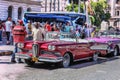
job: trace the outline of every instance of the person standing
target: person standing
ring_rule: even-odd
[[[88,26],[86,29],[86,35],[87,39],[89,37],[91,37],[92,30],[93,30],[92,26]]]
[[[2,21],[0,19],[0,42],[2,42],[2,29],[3,29],[2,25]]]
[[[35,29],[34,27],[32,31],[33,41],[40,41],[44,40],[44,35],[43,37],[44,33],[43,30],[40,26],[39,22],[35,22],[34,25]]]
[[[50,25],[50,22],[47,21],[44,28],[45,28],[46,31],[51,31],[52,29]]]
[[[32,27],[33,29],[32,21],[27,21],[29,22],[25,25],[27,33],[28,33],[28,38],[26,39],[31,40],[34,38],[31,36],[30,36],[32,33]]]
[[[56,23],[54,23],[52,27],[51,31],[59,31],[59,30],[56,25]]]
[[[73,27],[71,25],[70,27],[70,22],[67,22],[65,28],[64,27],[64,32],[72,32],[73,31]]]
[[[10,41],[13,46],[13,34],[11,33],[10,37]],[[12,31],[16,25],[15,21],[12,21],[13,26],[12,24]]]
[[[15,26],[12,31],[13,35],[14,45],[15,46],[14,51],[12,55],[11,62],[15,63],[16,62],[15,59],[15,53],[19,52],[19,48],[17,46],[18,43],[22,43],[25,42],[25,38],[27,34],[27,33],[24,26],[23,25],[23,21],[22,20],[18,20],[18,25]],[[21,59],[18,59],[18,62],[21,63],[22,62]]]
[[[6,31],[5,29],[7,38],[7,44],[10,44],[10,40],[9,42],[10,38],[10,34],[12,30],[12,22],[10,16],[7,21],[5,23]]]

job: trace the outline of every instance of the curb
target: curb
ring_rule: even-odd
[[[0,50],[0,56],[8,56],[12,54],[14,52],[12,51],[4,51]]]

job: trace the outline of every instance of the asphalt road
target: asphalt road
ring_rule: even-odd
[[[0,80],[120,80],[120,56],[116,57],[112,57],[106,58],[107,57],[101,58],[97,61],[99,62],[94,62],[87,60],[76,62],[71,66],[68,68],[58,68],[55,66],[51,64],[37,63],[32,67],[28,66],[25,64],[21,64],[15,63],[17,64],[12,64],[8,61],[10,61],[10,56],[2,56],[4,57],[0,57]]]

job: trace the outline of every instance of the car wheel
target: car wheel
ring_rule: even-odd
[[[118,48],[116,46],[114,49],[113,56],[117,56],[118,54]]]
[[[25,63],[30,66],[34,65],[35,61],[33,61],[30,59],[25,59]]]
[[[63,57],[63,59],[62,64],[61,62],[62,67],[67,68],[70,64],[70,59],[71,61],[70,56],[67,52]]]
[[[94,53],[92,57],[92,59],[93,61],[97,61],[98,59],[98,53]]]

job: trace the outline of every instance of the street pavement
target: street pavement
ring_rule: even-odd
[[[5,56],[0,56],[0,80],[120,80],[120,56],[114,57],[99,57],[99,58],[98,62],[93,62],[89,60],[87,60],[76,62],[74,64],[67,68],[59,68],[52,64],[42,63],[37,63],[31,67],[26,65],[25,63],[21,64],[16,63],[14,64],[10,62],[11,56],[9,55],[10,56],[3,55]],[[12,51],[14,50],[14,46],[10,45],[1,44],[0,47],[0,51]]]
[[[26,71],[26,70],[24,66],[24,64],[16,64],[18,63],[15,64],[11,63],[10,60],[11,56],[0,56],[0,80],[16,80],[16,78],[19,74],[23,74],[21,73]]]
[[[6,45],[7,39],[6,41],[6,36],[5,38],[4,36],[2,41],[0,41],[0,56],[3,55],[11,55],[14,49],[14,46],[12,45]]]
[[[17,78],[16,80],[120,80],[120,57],[112,57],[108,58],[104,57],[98,60],[98,62],[94,62],[86,60],[84,61],[80,61],[75,63],[71,66],[68,68],[56,68],[55,66],[41,63],[38,63],[36,64],[32,67],[25,66],[27,70],[27,71],[23,73],[25,74],[20,74]]]
[[[99,58],[98,62],[94,62],[87,60],[76,62],[74,64],[67,68],[59,68],[53,65],[54,64],[37,63],[31,67],[26,65],[25,63],[21,64],[16,63],[14,64],[10,62],[10,60],[11,56],[0,56],[0,80],[120,80],[120,56],[114,57],[99,57]],[[8,50],[12,50],[15,48],[12,46],[7,45],[2,45],[1,44],[0,49],[6,49],[4,50],[10,49]]]

